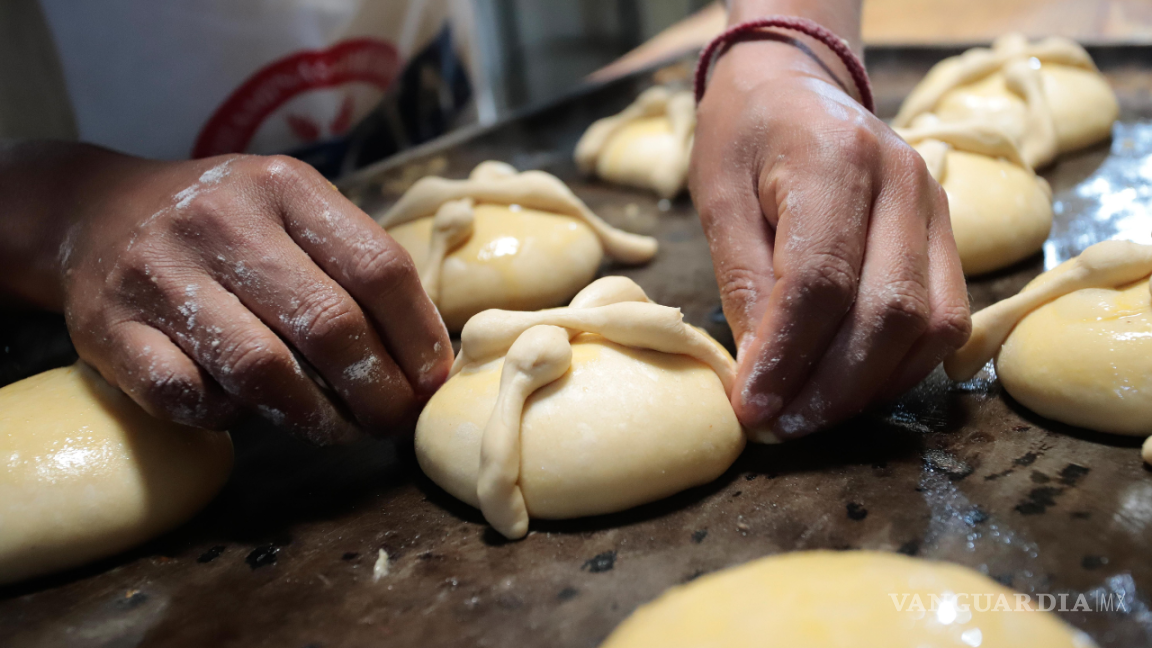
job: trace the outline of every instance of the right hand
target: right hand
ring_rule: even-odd
[[[63,307],[78,354],[151,414],[193,426],[217,429],[229,426],[242,411],[253,411],[283,428],[319,443],[358,437],[359,432],[382,433],[410,425],[424,400],[446,379],[453,356],[447,332],[406,251],[308,165],[287,157],[232,156],[171,163],[115,157],[123,171],[82,206],[61,248]],[[298,352],[330,388],[322,388],[292,352]]]

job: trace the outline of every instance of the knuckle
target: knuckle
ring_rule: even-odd
[[[331,290],[317,290],[300,306],[292,321],[298,322],[302,333],[309,337],[319,338],[348,337],[354,335],[360,327],[361,321],[357,307],[351,298]]]
[[[229,392],[243,392],[279,373],[289,371],[294,362],[286,350],[278,351],[272,343],[261,335],[243,334],[234,334],[235,339],[224,345],[216,359],[220,375],[219,382]]]
[[[269,156],[251,156],[246,159],[246,167],[251,175],[260,182],[276,182],[295,183],[306,177],[311,169],[308,165],[292,157],[283,155],[273,155]]]
[[[412,259],[404,249],[394,242],[375,239],[372,242],[360,245],[354,254],[351,267],[351,273],[354,277],[384,294],[388,294],[404,286],[418,281],[418,275]]]
[[[749,303],[755,301],[758,297],[758,285],[761,278],[754,271],[741,267],[726,268],[720,273],[719,286],[722,302],[727,303],[733,302],[742,303]]]
[[[796,278],[802,287],[819,299],[828,301],[838,307],[846,309],[853,301],[857,291],[859,280],[855,266],[842,253],[825,251],[812,253],[803,267],[798,273]]]
[[[845,164],[855,168],[870,168],[875,162],[880,151],[880,141],[878,135],[871,129],[859,123],[835,128],[823,134],[822,140],[835,156]]]
[[[884,322],[888,325],[897,325],[909,328],[918,334],[922,332],[928,327],[930,314],[927,289],[923,283],[912,279],[903,279],[890,282],[885,285],[881,306]]]
[[[971,333],[972,327],[970,311],[966,304],[954,304],[936,310],[932,315],[929,325],[928,333],[942,345],[954,349],[963,345],[968,339]]]

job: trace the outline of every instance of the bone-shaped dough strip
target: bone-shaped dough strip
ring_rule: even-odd
[[[380,220],[380,224],[386,229],[427,216],[434,215],[444,202],[469,198],[475,201],[502,204],[518,204],[523,207],[567,215],[581,220],[590,227],[599,239],[607,255],[624,263],[640,263],[650,260],[656,253],[657,243],[654,238],[628,233],[610,226],[596,215],[558,178],[541,171],[516,172],[509,165],[487,162],[477,166],[467,180],[453,180],[437,177],[426,177],[416,182]]]
[[[441,270],[445,257],[453,250],[467,241],[474,232],[474,222],[473,201],[470,198],[443,203],[434,216],[428,255],[419,274],[421,283],[432,302],[438,305],[439,299]]]
[[[492,413],[484,429],[481,444],[481,460],[477,484],[477,496],[483,516],[495,529],[510,539],[522,538],[527,534],[529,518],[523,495],[519,485],[521,458],[521,422],[524,405],[533,392],[561,377],[571,365],[572,352],[567,331],[554,326],[534,326],[523,332],[509,348],[503,365],[498,396]]]
[[[937,141],[945,143],[958,150],[996,158],[1003,158],[1019,166],[1031,169],[1018,148],[1009,136],[996,127],[971,120],[956,122],[943,122],[931,115],[923,115],[909,128],[898,128],[894,129],[910,146],[929,141]],[[933,172],[933,177],[942,182],[942,177],[937,177]],[[928,168],[932,172],[932,164]]]
[[[643,91],[633,103],[618,114],[596,120],[582,135],[575,148],[574,158],[581,173],[592,173],[595,169],[599,155],[607,143],[622,127],[636,120],[660,115],[665,113],[672,94],[668,89],[661,86],[655,86]]]
[[[995,355],[1019,321],[1034,310],[1066,294],[1083,289],[1122,286],[1152,275],[1152,247],[1128,241],[1105,241],[1089,247],[1074,260],[1068,270],[976,313],[972,319],[973,326],[971,336],[966,344],[944,361],[945,370],[951,379],[961,381],[970,379]]]
[[[461,334],[461,350],[450,375],[457,373],[467,364],[482,362],[503,355],[524,331],[536,326],[545,325],[559,326],[569,330],[571,337],[583,332],[597,334],[617,344],[675,354],[688,355],[706,364],[716,372],[726,391],[730,391],[734,381],[733,363],[720,348],[703,334],[685,322],[679,309],[648,303],[624,302],[589,308],[560,308],[534,312],[491,310],[480,313],[468,321]]]

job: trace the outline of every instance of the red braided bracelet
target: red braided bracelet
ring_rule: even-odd
[[[772,16],[741,23],[729,28],[711,41],[703,50],[695,71],[695,95],[697,103],[703,98],[708,73],[719,50],[736,42],[746,40],[758,31],[767,28],[778,28],[800,32],[821,42],[837,55],[847,69],[861,97],[861,104],[871,112],[875,112],[874,99],[870,82],[863,64],[842,39],[832,32],[814,21],[792,16]]]

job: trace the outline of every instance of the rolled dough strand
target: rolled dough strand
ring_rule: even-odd
[[[448,253],[468,241],[474,230],[474,215],[472,198],[446,202],[438,209],[434,217],[428,255],[424,266],[420,272],[420,281],[433,304],[439,304],[440,280],[443,263]]]
[[[1039,69],[1033,68],[1027,60],[1019,59],[1011,62],[1003,69],[1007,88],[1024,98],[1027,109],[1027,118],[1029,126],[1025,130],[1021,143],[1023,157],[1032,168],[1042,167],[1053,161],[1058,153],[1055,119],[1043,88],[1043,80]]]
[[[607,276],[593,282],[580,291],[570,302],[569,308],[590,308],[614,303],[629,302],[653,303],[640,286],[630,279],[622,276]]]
[[[1105,241],[1088,247],[1073,262],[1069,270],[1018,294],[995,304],[973,315],[972,333],[967,343],[944,361],[945,371],[952,380],[961,381],[971,379],[997,352],[1019,321],[1034,310],[1064,295],[1081,289],[1122,286],[1152,275],[1152,247],[1128,241]]]
[[[1023,154],[1009,136],[994,126],[970,120],[958,122],[942,122],[932,115],[922,115],[911,128],[900,128],[894,129],[905,141],[912,145],[928,141],[940,141],[958,150],[996,158],[1003,158],[1021,167],[1031,169]],[[941,182],[942,178],[935,178]]]
[[[571,363],[572,353],[567,330],[553,326],[533,326],[521,334],[508,350],[502,370],[499,391],[493,411],[483,432],[480,465],[477,484],[477,495],[484,518],[498,531],[510,539],[523,538],[527,533],[529,518],[523,495],[519,486],[520,472],[520,433],[522,413],[526,401],[533,392],[564,375]]]
[[[494,169],[486,163],[479,166],[467,180],[452,180],[436,177],[427,177],[417,181],[381,219],[380,223],[386,229],[433,214],[447,201],[471,198],[478,202],[501,204],[518,204],[524,207],[571,216],[581,220],[590,227],[599,239],[607,255],[623,263],[641,263],[649,260],[657,253],[657,242],[654,238],[625,232],[609,225],[592,212],[563,182],[554,176],[540,171],[528,171],[512,175],[484,173],[484,169]]]
[[[637,120],[666,113],[671,93],[666,87],[654,86],[642,92],[635,101],[618,114],[597,120],[587,130],[577,143],[574,154],[575,162],[582,173],[589,174],[594,172],[597,161],[608,141],[626,125]]]
[[[693,327],[685,323],[679,309],[648,303],[624,302],[589,308],[561,308],[532,312],[489,310],[474,316],[465,326],[461,334],[461,349],[450,375],[454,375],[467,365],[498,357],[513,345],[522,333],[535,326],[549,325],[567,328],[571,337],[583,332],[597,334],[617,344],[675,354],[688,355],[706,364],[716,372],[726,390],[730,391],[734,382],[735,372],[732,362],[717,345]]]
[[[944,61],[930,72],[907,98],[892,123],[898,127],[908,127],[920,114],[932,112],[945,94],[954,89],[970,84],[998,71],[1011,61],[1016,60],[1026,61],[1031,58],[1045,62],[1092,70],[1097,69],[1090,56],[1079,44],[1067,39],[1052,37],[1030,44],[1025,37],[1019,34],[1008,34],[996,40],[991,49],[973,48],[955,58]]]

